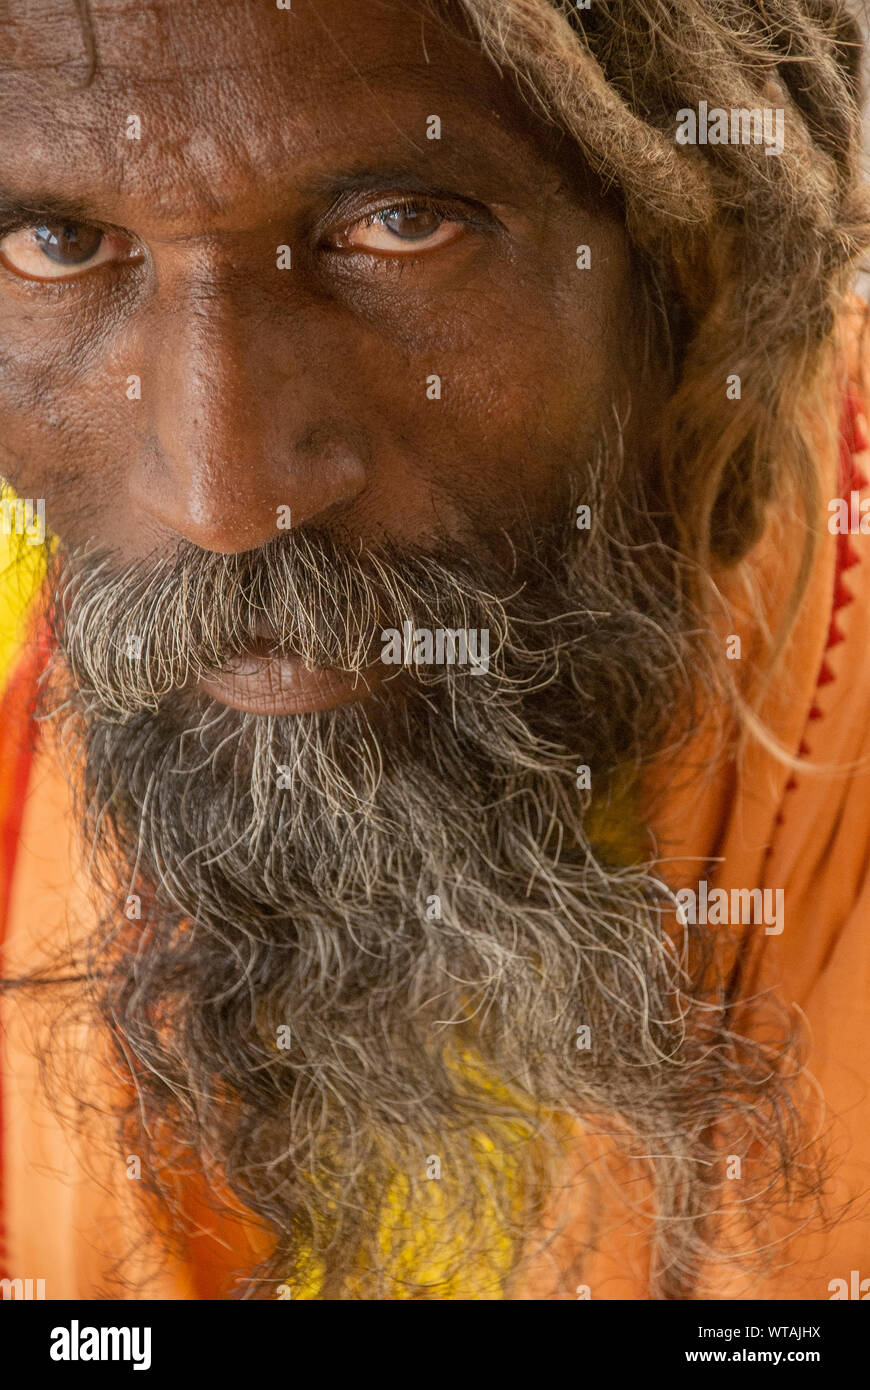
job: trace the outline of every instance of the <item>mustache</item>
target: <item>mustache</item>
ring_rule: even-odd
[[[54,556],[48,615],[56,643],[87,706],[119,718],[157,709],[166,696],[218,671],[250,650],[300,658],[308,667],[327,667],[358,675],[379,660],[387,632],[404,629],[486,634],[488,665],[483,700],[529,695],[546,687],[589,646],[585,669],[593,685],[601,634],[610,629],[616,641],[626,640],[626,573],[617,584],[603,544],[590,544],[581,554],[571,545],[561,521],[529,526],[512,541],[509,561],[495,561],[488,550],[446,541],[431,550],[385,542],[375,550],[343,545],[321,531],[283,532],[255,551],[219,555],[183,542],[170,557],[141,560],[122,568],[108,549],[88,546]],[[468,674],[457,665],[418,666],[406,649],[400,662],[418,686],[454,688]],[[631,615],[633,640],[660,649],[659,597]]]
[[[106,548],[85,547],[60,555],[52,579],[53,596],[49,617],[57,645],[66,658],[78,690],[117,715],[155,709],[167,694],[225,667],[229,661],[251,651],[301,658],[309,667],[331,667],[358,675],[378,659],[385,631],[410,621],[415,628],[488,630],[491,654],[496,658],[508,639],[508,606],[524,589],[521,579],[458,544],[432,552],[386,544],[375,550],[355,550],[314,531],[282,533],[255,551],[219,555],[184,543],[171,557],[139,561],[122,569]]]

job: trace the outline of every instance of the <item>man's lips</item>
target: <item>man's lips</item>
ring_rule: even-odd
[[[196,680],[197,688],[221,703],[243,711],[259,714],[298,714],[325,710],[365,699],[385,677],[386,669],[381,662],[355,674],[331,668],[309,668],[296,656],[272,656],[251,652],[233,658],[216,674]]]

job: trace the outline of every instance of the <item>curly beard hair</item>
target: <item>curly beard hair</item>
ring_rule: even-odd
[[[172,560],[118,570],[105,552],[58,553],[53,567],[56,657],[42,696],[42,714],[58,722],[96,880],[105,892],[105,918],[79,951],[88,995],[133,1086],[118,1122],[123,1150],[147,1154],[154,1193],[173,1211],[176,1173],[193,1168],[266,1227],[273,1252],[245,1284],[246,1297],[316,1281],[326,1297],[442,1297],[473,1270],[482,1296],[509,1293],[536,1247],[536,1226],[578,1125],[609,1136],[651,1182],[652,1296],[683,1297],[721,1237],[710,1217],[722,1201],[720,1137],[739,1155],[762,1136],[774,1178],[754,1184],[768,1206],[775,1183],[791,1184],[799,1145],[786,1074],[795,1065],[787,1029],[757,1042],[735,1032],[709,928],[679,923],[642,826],[631,827],[631,790],[644,763],[675,749],[718,684],[703,632],[687,610],[681,564],[614,470],[598,469],[592,531],[566,533],[564,521],[528,530],[508,566],[452,543],[435,553],[388,548],[359,554],[314,531],[286,532],[256,552],[221,556],[182,546]],[[302,716],[254,716],[215,704],[191,683],[266,634],[276,650],[355,673],[370,665],[384,627],[485,628],[491,635],[490,671],[408,665],[364,703]],[[400,1260],[418,1211],[427,1210],[438,1277]],[[383,1209],[398,1201],[407,1225],[386,1232]],[[131,894],[141,902],[141,918],[118,925]]]

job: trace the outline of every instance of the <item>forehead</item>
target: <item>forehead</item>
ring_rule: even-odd
[[[492,157],[516,157],[515,141],[532,136],[533,116],[473,41],[439,22],[436,8],[419,0],[296,0],[289,11],[263,0],[90,0],[98,59],[94,82],[82,89],[86,52],[75,0],[0,0],[0,184],[17,188],[38,181],[60,196],[113,188],[159,195],[177,177],[191,196],[198,192],[219,216],[223,181],[256,187],[258,197],[280,196],[290,168],[300,178],[330,162],[348,166],[370,149],[411,161],[461,163],[482,146]],[[142,140],[127,140],[124,129],[131,114],[140,117]],[[426,121],[431,114],[441,119],[442,140],[427,140]]]
[[[430,5],[421,0],[294,0],[291,9],[283,10],[269,0],[93,0],[13,0],[0,0],[0,70],[47,74],[65,67],[71,83],[84,67],[88,29],[95,36],[103,77],[122,85],[131,82],[157,86],[170,79],[239,71],[263,70],[289,54],[327,69],[339,65],[351,71],[360,59],[388,44],[400,60],[414,52],[419,53],[438,31],[440,16],[453,8],[450,3]],[[90,24],[83,22],[84,10],[90,17]]]

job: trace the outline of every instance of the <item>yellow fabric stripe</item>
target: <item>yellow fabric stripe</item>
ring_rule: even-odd
[[[27,614],[45,572],[45,545],[30,545],[24,537],[3,534],[0,527],[0,689],[4,686],[24,640]],[[0,488],[0,502],[14,500],[16,495],[7,485]]]

